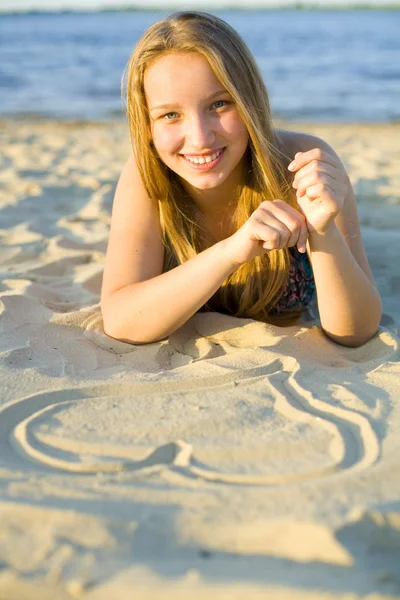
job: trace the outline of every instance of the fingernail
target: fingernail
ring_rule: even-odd
[[[292,162],[288,165],[288,170],[293,170],[295,166],[295,162],[294,161]]]

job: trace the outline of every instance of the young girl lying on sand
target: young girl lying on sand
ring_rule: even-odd
[[[140,39],[127,65],[125,83],[133,153],[122,170],[115,195],[101,297],[104,330],[109,336],[131,343],[148,343],[166,338],[199,310],[212,310],[283,326],[295,324],[316,292],[322,329],[332,340],[346,346],[360,346],[376,333],[381,317],[381,301],[370,270],[362,243],[355,199],[349,178],[335,151],[318,137],[272,127],[268,95],[252,54],[237,33],[224,21],[205,12],[179,12],[152,25]]]

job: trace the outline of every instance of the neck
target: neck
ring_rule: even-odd
[[[203,215],[214,217],[224,214],[228,208],[232,205],[235,195],[234,190],[228,195],[218,188],[209,190],[200,190],[194,188],[190,189],[187,189],[193,202]]]

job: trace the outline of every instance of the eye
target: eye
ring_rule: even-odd
[[[218,100],[214,102],[212,106],[215,106],[217,108],[222,108],[223,106],[228,104],[229,103],[225,100]]]
[[[174,112],[169,112],[169,113],[164,114],[162,118],[168,120],[170,120],[177,117],[175,116],[178,116],[178,113]]]

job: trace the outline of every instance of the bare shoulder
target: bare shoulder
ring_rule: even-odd
[[[349,193],[351,197],[353,192],[348,174],[344,165],[339,156],[333,147],[329,145],[326,141],[319,137],[308,133],[282,129],[275,129],[274,132],[280,149],[283,154],[288,157],[288,163],[292,161],[298,152],[307,152],[311,150],[318,149],[334,157],[336,160],[343,173],[347,178],[349,186]],[[355,202],[354,195],[349,201],[349,203]]]
[[[339,158],[335,151],[326,141],[319,137],[308,133],[282,129],[275,129],[274,132],[277,138],[280,148],[285,154],[293,159],[295,154],[298,152],[305,152],[317,148],[327,152],[333,155],[337,158]]]

